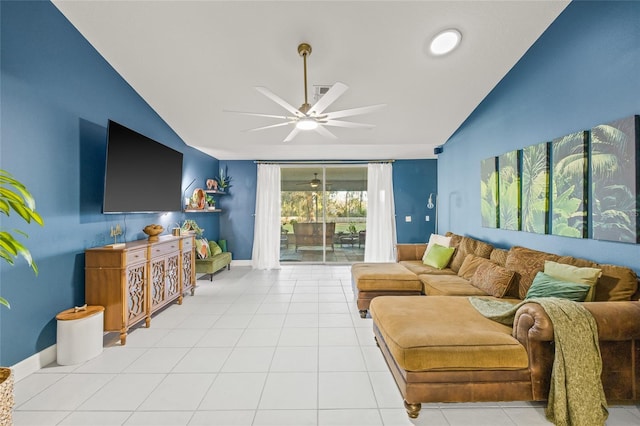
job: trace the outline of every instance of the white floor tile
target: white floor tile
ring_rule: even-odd
[[[274,347],[236,347],[231,353],[224,364],[221,370],[223,372],[268,372],[275,349]]]
[[[188,426],[210,426],[214,425],[235,426],[252,426],[253,420],[256,412],[252,410],[235,410],[233,411],[199,411],[194,414]]]
[[[158,385],[164,378],[166,374],[130,374],[126,375],[119,375],[101,388],[81,405],[78,410],[105,411],[109,410],[130,411],[136,410],[145,399]]]
[[[317,410],[289,410],[257,410],[253,426],[317,426]]]
[[[247,328],[237,342],[237,347],[257,347],[266,346],[275,347],[278,343],[281,330],[278,328],[261,329],[257,328],[253,329]]]
[[[192,417],[192,412],[187,411],[157,412],[139,411],[133,413],[123,424],[127,426],[134,426],[132,425],[141,426],[184,426],[188,425],[190,420]],[[86,423],[85,425],[92,424],[90,423]]]
[[[140,406],[138,410],[147,411],[162,411],[195,410],[215,379],[215,374],[200,374],[170,374],[156,387]]]
[[[58,381],[66,377],[64,374],[42,374],[36,373],[28,376],[19,381],[14,384],[14,408],[18,408],[28,400]]]
[[[219,372],[229,356],[233,348],[191,348],[170,372],[175,373],[214,373]]]
[[[233,347],[240,338],[244,331],[242,328],[213,328],[205,333],[201,339],[196,343],[195,347]]]
[[[128,418],[131,416],[132,412],[122,411],[77,411],[72,413],[61,421],[58,425],[65,426],[85,426],[89,425],[94,426],[113,426],[125,424]]]
[[[318,346],[319,342],[319,329],[316,327],[295,327],[293,328],[283,328],[281,332],[278,344],[280,346]]]
[[[356,333],[352,327],[344,328],[319,328],[319,342],[320,346],[358,346],[359,344]]]
[[[275,352],[270,369],[271,372],[313,372],[318,371],[318,347],[278,347]]]
[[[102,354],[86,362],[75,370],[76,373],[120,373],[146,352],[147,348],[135,348],[127,346],[122,347],[118,346],[106,348],[103,350]]]
[[[184,357],[189,350],[188,348],[151,348],[137,359],[128,367],[124,371],[127,373],[166,373],[172,370],[177,363]]]
[[[258,406],[267,375],[267,373],[221,373],[216,378],[213,384],[203,398],[198,410],[237,410],[256,409]]]
[[[284,314],[256,314],[252,319],[249,324],[247,328],[258,328],[260,329],[275,328],[279,329],[282,328],[286,315]]]
[[[301,409],[316,409],[318,402],[318,378],[317,373],[311,373],[298,372],[294,373],[269,373],[259,406],[260,409],[288,409],[292,408]]]
[[[20,406],[20,409],[28,411],[35,410],[61,410],[63,411],[74,410],[103,386],[116,376],[108,374],[70,374],[65,377],[55,382]]]
[[[319,410],[318,417],[318,425],[321,426],[382,426],[383,424],[379,411],[376,409],[343,409],[341,410]]]
[[[66,417],[74,412],[60,411],[14,411],[12,416],[13,424],[15,426],[52,426],[56,425]]]
[[[343,372],[339,373],[331,372],[325,373],[320,371],[319,378],[319,409],[338,409],[377,408],[376,402],[368,374],[365,372]]]
[[[175,329],[171,330],[162,338],[156,343],[155,347],[180,348],[189,348],[194,346],[206,333],[207,329],[194,328],[189,329]]]
[[[466,426],[471,424],[479,426],[496,426],[507,425],[512,426],[513,423],[507,414],[503,410],[502,408],[479,408],[443,408],[442,413],[451,426]]]
[[[327,347],[319,347],[319,367],[320,371],[333,372],[347,371],[351,372],[358,371],[366,371],[364,360],[360,348],[356,346],[331,346]]]

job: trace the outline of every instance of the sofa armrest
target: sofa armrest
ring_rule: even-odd
[[[589,302],[582,304],[592,315],[597,323],[599,340],[606,341],[620,341],[640,338],[640,302],[634,301],[619,301],[617,302]],[[526,346],[527,340],[554,341],[553,326],[542,306],[536,303],[527,303],[518,310],[515,317],[513,331],[513,336]]]
[[[396,244],[396,261],[415,260],[421,260],[427,247],[427,243],[422,243],[418,244]]]

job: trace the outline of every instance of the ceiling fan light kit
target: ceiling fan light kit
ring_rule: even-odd
[[[312,51],[311,45],[307,43],[300,43],[297,50],[299,55],[303,58],[304,80],[304,102],[298,109],[275,94],[265,87],[255,87],[256,90],[279,105],[291,114],[287,116],[236,111],[226,111],[246,115],[282,119],[286,122],[251,129],[248,131],[256,131],[291,125],[295,126],[286,137],[283,142],[288,142],[294,139],[300,131],[314,130],[319,134],[327,138],[336,139],[338,138],[324,126],[331,126],[347,128],[374,128],[374,125],[337,120],[339,118],[365,114],[373,112],[386,106],[386,104],[381,104],[330,112],[324,112],[332,103],[348,90],[348,86],[339,82],[333,84],[313,106],[308,103],[307,60]]]

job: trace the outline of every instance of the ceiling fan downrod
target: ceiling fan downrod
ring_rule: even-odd
[[[311,54],[312,50],[310,44],[306,43],[301,43],[298,47],[298,51],[299,55],[303,57],[304,75],[304,103],[299,109],[305,116],[311,107],[308,102],[307,87],[307,57]]]

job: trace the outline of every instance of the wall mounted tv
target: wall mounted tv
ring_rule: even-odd
[[[103,213],[145,213],[177,211],[182,209],[181,193],[183,154],[113,121],[109,120],[108,127],[103,208]]]

